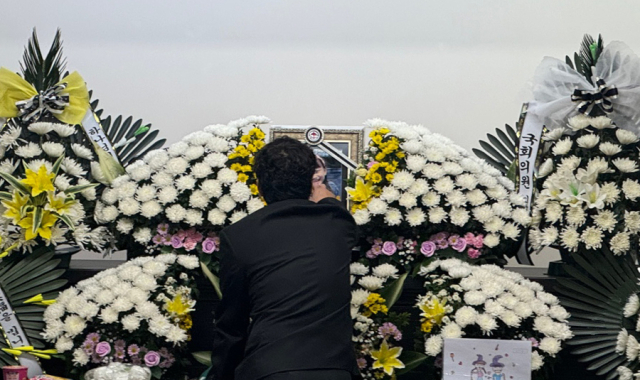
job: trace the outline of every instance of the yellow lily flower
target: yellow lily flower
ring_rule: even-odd
[[[64,215],[68,213],[73,205],[77,202],[73,201],[67,202],[65,201],[66,197],[64,194],[59,194],[57,195],[52,192],[48,192],[48,203],[45,207],[46,210],[52,211],[57,213],[61,215]]]
[[[190,310],[189,305],[182,300],[182,296],[179,294],[177,294],[172,301],[167,301],[166,306],[166,310],[179,316],[187,314]]]
[[[25,218],[17,224],[25,230],[25,238],[27,241],[36,238],[38,235],[47,240],[50,240],[52,233],[51,228],[57,221],[58,217],[49,211],[44,210],[42,220],[40,225],[37,229],[35,233],[33,232],[34,216],[34,212],[29,212]]]
[[[352,201],[357,202],[365,202],[369,200],[374,194],[372,187],[373,187],[373,183],[367,183],[361,178],[357,178],[356,181],[355,188],[348,188],[346,189]]]
[[[26,195],[23,196],[19,191],[13,191],[13,199],[10,201],[2,201],[2,203],[7,209],[3,215],[5,217],[13,219],[13,223],[16,224],[23,218],[22,208],[28,203],[30,197]]]
[[[36,173],[27,167],[25,173],[26,178],[21,181],[22,183],[31,187],[31,195],[35,197],[43,192],[48,191],[54,191],[55,189],[52,181],[56,174],[49,173],[43,164]]]
[[[386,340],[384,340],[381,345],[380,349],[377,351],[371,351],[371,355],[375,360],[372,366],[373,369],[382,368],[387,375],[392,376],[395,368],[401,369],[406,367],[398,358],[402,351],[402,347],[397,347],[389,348],[388,344]]]
[[[423,331],[430,332],[433,325],[440,325],[446,313],[445,304],[446,306],[446,300],[441,301],[436,297],[434,297],[429,300],[430,301],[422,302],[419,306],[422,311],[423,322]]]

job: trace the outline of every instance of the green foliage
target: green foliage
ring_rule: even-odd
[[[23,62],[20,64],[23,76],[26,81],[32,84],[37,91],[42,91],[47,89],[58,83],[63,75],[66,65],[63,55],[62,43],[60,30],[58,29],[55,35],[51,46],[46,56],[43,55],[37,36],[36,29],[34,28],[31,37],[28,42],[23,55]]]
[[[518,138],[515,130],[506,123],[504,130],[496,128],[495,131],[496,136],[488,133],[487,136],[488,142],[480,139],[479,143],[482,149],[472,149],[473,153],[478,157],[499,170],[503,175],[507,175],[510,170],[516,161],[516,151],[518,143]],[[514,178],[508,177],[513,180]]]

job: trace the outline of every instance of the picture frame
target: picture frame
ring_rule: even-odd
[[[364,127],[345,127],[315,126],[323,131],[324,137],[323,142],[331,145],[357,164],[361,164],[364,145]],[[350,174],[349,168],[345,167],[323,150],[317,146],[311,146],[315,153],[323,159],[327,166],[327,184],[331,191],[346,205],[347,196],[346,191],[346,184]],[[279,125],[271,127],[269,131],[269,142],[279,137],[287,136],[303,142],[305,142],[305,132],[310,126],[297,125],[293,126]]]
[[[444,340],[443,359],[443,380],[531,380],[532,341],[526,340],[466,339],[468,338],[452,339],[448,338]]]

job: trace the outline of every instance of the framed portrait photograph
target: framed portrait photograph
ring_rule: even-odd
[[[443,380],[531,380],[531,355],[532,343],[528,340],[504,340],[482,339],[445,339],[443,354]]]
[[[361,160],[363,149],[363,127],[328,127],[316,126],[323,131],[324,137],[323,142],[330,145],[352,161],[359,165]],[[330,153],[318,145],[312,145],[311,147],[316,155],[320,157],[324,162],[327,171],[325,185],[346,205],[347,196],[346,191],[346,183],[350,173],[350,169],[344,165]],[[305,142],[305,133],[310,126],[285,126],[279,125],[270,127],[269,136],[269,141],[279,137],[286,136]]]

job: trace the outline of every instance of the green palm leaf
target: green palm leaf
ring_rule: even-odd
[[[488,142],[480,139],[479,143],[482,149],[472,149],[475,155],[488,163],[500,171],[505,175],[508,173],[509,169],[516,157],[516,149],[518,142],[518,138],[514,129],[506,124],[504,130],[496,128],[495,131],[497,137],[491,134],[487,134]]]
[[[570,352],[578,357],[578,361],[588,363],[587,369],[612,380],[617,377],[616,368],[626,361],[626,357],[615,351],[618,334],[625,325],[622,311],[630,295],[639,292],[638,273],[632,258],[628,257],[616,258],[608,252],[601,252],[596,254],[590,254],[588,260],[580,255],[574,255],[576,266],[563,265],[568,277],[558,279],[558,291],[562,305],[572,314],[569,322],[575,337],[567,343],[575,348]]]
[[[6,259],[0,262],[0,285],[13,309],[16,317],[28,338],[31,345],[38,349],[43,349],[47,347],[40,334],[45,326],[43,319],[44,306],[23,303],[24,301],[42,293],[46,300],[55,297],[60,289],[67,284],[67,280],[61,278],[66,271],[62,269],[55,269],[61,260],[54,258],[54,251],[36,250],[31,254],[23,258]],[[1,350],[3,348],[10,348],[5,339],[0,339],[0,365],[17,365],[18,361],[11,355]]]
[[[54,37],[52,44],[46,57],[43,56],[37,36],[36,29],[34,28],[23,55],[23,61],[20,65],[24,79],[33,85],[37,91],[42,91],[47,89],[59,82],[65,69],[66,64],[62,52],[62,43],[60,30],[58,29]]]

